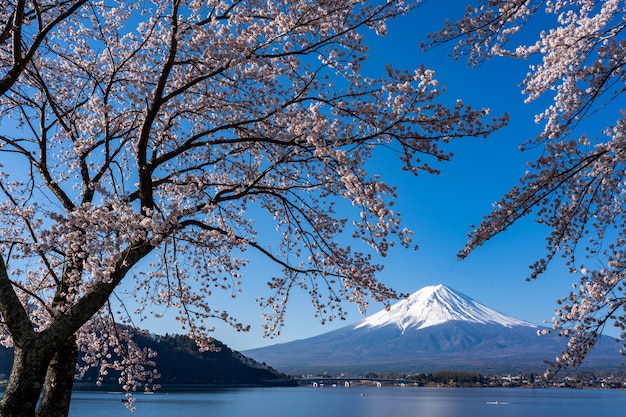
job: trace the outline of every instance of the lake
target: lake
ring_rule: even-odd
[[[241,417],[347,417],[351,416],[368,417],[392,416],[397,417],[421,416],[437,417],[522,417],[565,416],[569,417],[614,416],[622,415],[626,409],[626,391],[609,390],[482,388],[371,387],[367,386],[311,388],[313,387],[296,387],[219,389],[203,392],[159,392],[149,395],[140,393],[136,395],[136,412],[130,413],[121,401],[124,397],[122,393],[88,392],[75,392],[69,417]]]

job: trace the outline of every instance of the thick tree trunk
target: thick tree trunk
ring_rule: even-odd
[[[14,360],[8,384],[0,402],[0,417],[36,417],[36,408],[43,388],[46,372],[50,359],[50,355],[44,347],[30,345],[24,347],[16,346],[14,354]]]
[[[41,400],[37,412],[37,417],[66,417],[69,413],[70,403],[75,374],[78,352],[76,340],[74,335],[57,350],[48,367]]]

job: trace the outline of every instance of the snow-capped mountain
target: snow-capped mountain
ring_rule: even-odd
[[[392,372],[396,373],[429,372],[440,370],[468,370],[486,373],[524,371],[541,372],[547,369],[544,360],[554,360],[566,344],[566,340],[555,335],[537,336],[538,325],[507,316],[445,286],[439,285],[423,288],[405,299],[352,325],[309,338],[242,352],[257,361],[266,363],[281,372],[293,375],[328,372],[332,373],[347,372],[363,374],[369,372]],[[595,369],[620,369],[623,361],[617,344],[607,337],[587,358],[583,366]]]
[[[383,310],[366,318],[356,325],[355,328],[367,327],[368,328],[395,325],[404,332],[407,329],[421,329],[431,326],[439,325],[451,321],[459,321],[482,324],[497,324],[508,327],[523,326],[538,327],[534,324],[507,316],[487,307],[460,293],[453,291],[449,288],[440,284],[440,285],[424,287],[407,298],[395,304],[388,310]]]

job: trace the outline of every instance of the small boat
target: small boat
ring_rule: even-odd
[[[508,402],[496,401],[488,401],[485,403],[492,405],[502,405],[509,404]]]

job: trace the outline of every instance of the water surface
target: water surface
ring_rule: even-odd
[[[223,417],[345,417],[349,416],[370,417],[392,416],[397,417],[421,416],[436,417],[528,417],[559,416],[578,417],[622,415],[626,409],[626,391],[602,390],[479,388],[370,387],[353,386],[349,388],[339,387],[312,388],[308,387],[217,389],[212,391],[191,393],[171,392],[160,392],[151,395],[137,394],[136,411],[131,414],[121,401],[124,397],[122,393],[78,392],[74,394],[70,417]]]

